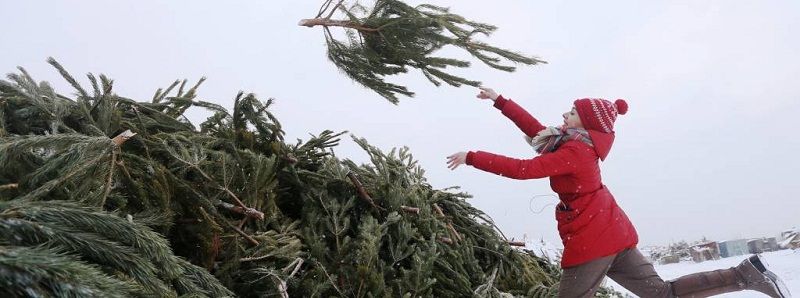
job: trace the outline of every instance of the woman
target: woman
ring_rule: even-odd
[[[514,179],[533,179],[549,177],[551,187],[559,196],[560,202],[556,209],[556,218],[564,249],[561,261],[563,272],[559,287],[559,297],[592,297],[606,275],[640,297],[703,297],[741,290],[755,290],[773,297],[791,297],[781,280],[765,267],[763,261],[756,255],[729,269],[691,274],[671,281],[663,281],[655,271],[653,265],[637,250],[638,236],[634,227],[624,212],[616,203],[610,191],[601,181],[599,162],[606,159],[614,140],[614,123],[618,115],[625,115],[629,107],[624,100],[611,101],[589,98],[575,100],[572,109],[563,115],[564,123],[559,127],[545,127],[513,101],[503,98],[490,88],[482,88],[477,98],[493,100],[495,107],[516,124],[526,135],[529,142],[540,155],[531,159],[516,159],[481,151],[460,152],[447,157],[449,169],[454,169],[463,164]]]

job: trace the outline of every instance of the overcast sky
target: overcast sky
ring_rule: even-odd
[[[617,140],[607,160],[601,166],[605,183],[637,227],[642,245],[666,244],[670,241],[770,236],[800,224],[799,137],[794,133],[800,114],[800,1],[536,1],[510,0],[478,1],[433,0],[426,2],[451,7],[454,13],[500,27],[487,42],[540,57],[550,64],[522,68],[512,74],[491,69],[472,59],[474,67],[454,72],[478,80],[519,103],[545,124],[561,124],[561,113],[571,108],[573,99],[586,97],[625,98],[630,111],[616,121]],[[560,245],[552,205],[558,201],[545,180],[512,180],[464,166],[452,172],[446,168],[446,156],[458,151],[483,150],[524,159],[535,156],[518,129],[487,102],[475,99],[476,88],[434,87],[417,72],[390,81],[408,85],[417,95],[395,106],[374,93],[350,81],[327,60],[322,29],[296,26],[300,19],[313,17],[323,1],[22,1],[0,0],[0,19],[5,23],[0,44],[0,73],[10,73],[23,65],[36,79],[50,81],[62,93],[74,93],[44,60],[52,55],[77,77],[87,72],[104,73],[115,79],[116,93],[143,101],[175,79],[209,77],[199,92],[200,98],[230,107],[239,89],[277,100],[273,111],[284,126],[289,141],[326,130],[348,131],[385,150],[407,145],[426,170],[430,183],[437,188],[458,185],[476,197],[471,202],[494,218],[506,235],[546,240]],[[337,156],[367,162],[366,155],[348,137],[336,151]],[[445,50],[442,54],[468,60],[466,51]],[[191,120],[200,122],[207,114],[192,110]]]

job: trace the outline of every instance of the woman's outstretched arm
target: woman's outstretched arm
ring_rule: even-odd
[[[583,156],[580,155],[583,149],[574,144],[567,143],[554,152],[540,155],[531,159],[517,159],[482,151],[461,152],[448,156],[448,167],[453,170],[462,164],[470,165],[481,170],[514,179],[534,179],[554,176],[571,174],[575,172],[577,168],[578,162]]]
[[[524,109],[513,101],[505,98],[489,88],[479,88],[482,90],[477,97],[483,99],[490,99],[494,101],[494,107],[498,109],[529,137],[533,137],[540,131],[546,128],[537,120]]]

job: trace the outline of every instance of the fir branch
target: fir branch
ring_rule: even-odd
[[[27,296],[62,297],[129,297],[140,293],[141,287],[134,283],[105,274],[99,267],[84,263],[74,257],[43,247],[18,247],[0,246],[0,275],[4,281],[0,293],[7,297]]]
[[[327,17],[320,17],[332,1],[326,0],[322,8],[315,18],[301,20],[297,25],[309,27],[319,26],[323,28],[328,49],[328,57],[344,74],[365,87],[371,89],[394,104],[399,103],[396,94],[414,96],[406,87],[385,82],[385,76],[406,72],[408,67],[418,68],[434,85],[439,86],[440,82],[435,77],[455,87],[463,85],[479,86],[480,82],[442,71],[449,66],[462,68],[470,66],[467,61],[434,57],[432,53],[446,46],[452,46],[461,48],[480,61],[493,68],[504,71],[514,71],[516,67],[500,64],[501,58],[516,64],[534,65],[547,62],[515,52],[496,47],[474,40],[477,34],[488,36],[498,28],[493,25],[471,21],[461,16],[449,12],[447,8],[426,4],[413,7],[396,0],[377,0],[371,9],[355,4],[349,9],[336,4]],[[348,42],[342,42],[333,37],[330,28],[343,28]],[[336,6],[348,18],[341,20],[331,20],[333,13],[337,11]],[[500,57],[493,57],[486,54],[493,54]]]
[[[450,232],[456,240],[462,240],[462,238],[460,234],[456,231],[452,224],[448,221],[446,224]],[[441,217],[446,219],[447,218],[442,210],[438,205],[438,204],[434,203],[433,205],[437,215]]]
[[[509,241],[508,244],[512,246],[520,247],[524,247],[526,246],[525,242],[521,241]]]
[[[415,214],[419,214],[420,210],[421,209],[417,207],[401,206],[401,209],[405,212]]]
[[[187,285],[198,276],[197,269],[187,267],[186,263],[173,255],[167,241],[156,233],[141,225],[117,216],[67,202],[52,201],[46,202],[34,202],[15,200],[0,206],[0,241],[10,241],[16,245],[35,245],[45,243],[52,247],[81,256],[81,258],[105,266],[109,266],[127,274],[140,285],[152,293],[167,294],[169,287],[163,281],[171,282],[174,280]],[[203,277],[200,289],[222,288],[213,278]],[[181,280],[187,277],[185,270],[191,270],[193,278],[189,280]]]
[[[87,99],[91,97],[88,94],[77,82],[65,69],[65,68],[52,57],[48,57],[47,62],[57,69],[62,76],[70,85],[77,90],[79,94],[82,98]]]
[[[260,243],[251,236],[244,232],[242,230],[231,224],[226,222],[229,227],[236,232],[246,239],[249,242],[254,245],[258,246]]]
[[[178,80],[175,80],[172,84],[167,87],[166,90],[158,89],[152,100],[152,102],[157,104],[164,100],[174,87],[176,87],[182,81]],[[181,87],[183,86],[182,84]]]
[[[96,136],[102,136],[106,134],[99,128],[96,119],[92,115],[88,107],[91,103],[92,98],[88,94],[72,76],[66,71],[64,67],[53,58],[49,56],[47,62],[57,69],[64,79],[69,83],[77,90],[79,96],[76,102],[78,106],[90,124],[84,126],[90,130],[86,132]]]
[[[211,297],[233,297],[235,296],[233,292],[226,288],[212,275],[204,269],[194,265],[187,261],[177,257],[177,264],[183,273],[183,278],[187,279],[194,285],[203,291],[203,293]],[[180,291],[184,294],[192,293],[189,291]]]
[[[319,10],[318,13],[315,18],[317,18],[321,17],[328,8],[332,2],[334,0],[326,0],[322,5]]]
[[[0,236],[4,236],[7,241],[14,239],[12,244],[30,246],[46,244],[64,251],[81,255],[87,261],[112,267],[123,272],[151,293],[169,293],[169,288],[157,278],[156,268],[150,263],[130,249],[98,236],[90,234],[84,234],[72,229],[54,226],[45,226],[28,220],[14,219],[0,219]]]
[[[261,220],[265,219],[263,213],[252,208],[243,207],[239,206],[235,206],[231,204],[220,201],[217,204],[218,207],[240,214],[247,216],[249,218],[253,218]]]
[[[199,173],[202,177],[214,187],[220,190],[233,199],[238,206],[247,210],[253,209],[248,207],[239,199],[237,195],[228,188],[220,184],[202,169],[199,166],[200,159],[198,154],[189,154],[185,147],[180,147],[181,152],[175,151],[164,139],[163,143],[174,159],[180,162]],[[263,213],[254,210],[253,212],[259,217],[263,219]],[[190,161],[187,157],[193,157],[194,160]],[[194,147],[195,150],[202,150],[198,147]]]
[[[369,204],[375,209],[379,211],[384,211],[386,210],[380,207],[381,206],[376,205],[374,201],[369,195],[364,188],[364,187],[358,179],[355,174],[351,172],[346,175],[351,181],[355,187],[358,193],[360,198]]]
[[[12,183],[8,184],[0,185],[0,190],[16,189],[19,186],[18,183]]]
[[[327,18],[316,18],[314,19],[304,19],[299,22],[298,25],[308,27],[322,26],[329,27],[341,27],[353,29],[364,32],[376,32],[380,30],[377,28],[370,28],[348,20],[331,20]]]
[[[93,98],[98,98],[102,96],[103,94],[99,85],[97,79],[92,73],[88,73],[87,76],[93,88],[94,94]]]
[[[342,5],[344,2],[344,0],[340,0],[336,5],[332,7],[330,12],[326,17],[326,19],[330,19],[334,13],[335,13],[337,9],[341,8],[343,9]]]

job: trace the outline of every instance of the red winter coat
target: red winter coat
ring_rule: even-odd
[[[514,179],[532,179],[549,177],[552,190],[558,193],[561,202],[555,212],[559,232],[564,248],[561,264],[562,268],[572,267],[598,258],[615,254],[627,248],[635,247],[638,242],[638,236],[631,222],[623,211],[617,204],[609,190],[602,184],[598,159],[606,159],[615,135],[589,130],[594,147],[576,140],[567,141],[552,153],[545,153],[531,159],[516,159],[481,151],[467,153],[466,163],[482,170]],[[517,104],[500,96],[495,102],[494,106],[510,119],[529,137],[533,137],[545,127]]]

